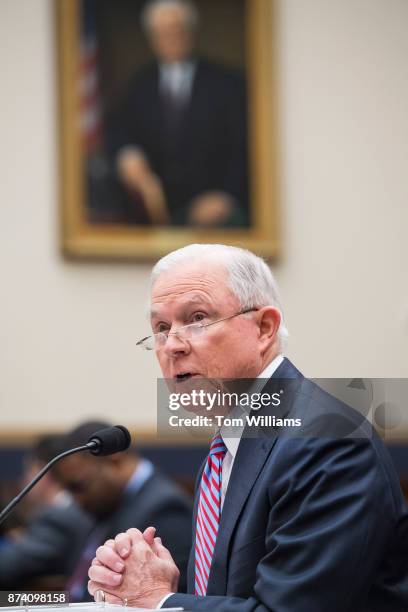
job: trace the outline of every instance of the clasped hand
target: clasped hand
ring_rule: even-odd
[[[125,533],[118,534],[114,540],[108,540],[98,548],[88,572],[89,579],[88,586],[89,592],[93,597],[98,590],[104,590],[106,602],[138,607],[155,608],[166,595],[177,591],[180,573],[170,553],[163,545],[160,538],[155,536],[155,528],[149,527],[143,533],[137,529],[131,528]]]

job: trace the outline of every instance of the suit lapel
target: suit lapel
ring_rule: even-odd
[[[242,438],[240,442],[232,470],[224,503],[207,589],[207,594],[226,594],[228,559],[231,539],[237,523],[245,504],[266,460],[276,441],[276,437],[272,439],[258,438]]]

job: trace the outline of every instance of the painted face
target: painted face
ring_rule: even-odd
[[[190,54],[193,44],[192,33],[186,22],[186,17],[183,9],[176,7],[162,7],[153,14],[149,34],[150,43],[154,52],[160,61],[171,63],[186,60]]]
[[[215,379],[224,378],[255,378],[262,369],[262,356],[259,327],[256,320],[256,313],[252,312],[223,321],[209,327],[197,337],[186,339],[170,334],[165,344],[155,349],[164,377],[170,379],[198,377]],[[238,313],[241,309],[239,302],[227,285],[227,273],[223,266],[213,263],[195,261],[190,264],[181,266],[164,273],[157,279],[152,289],[151,302],[151,323],[153,332],[177,331],[182,326],[197,322],[208,323]]]

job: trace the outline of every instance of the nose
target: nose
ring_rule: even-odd
[[[171,332],[168,336],[163,349],[166,355],[170,357],[181,355],[187,355],[190,351],[190,345],[188,341],[184,339],[176,332]]]

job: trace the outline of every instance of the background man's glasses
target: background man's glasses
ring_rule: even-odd
[[[246,313],[259,310],[257,308],[249,308],[209,323],[193,323],[181,327],[176,331],[172,332],[168,331],[164,332],[160,332],[144,338],[137,342],[136,345],[147,350],[153,350],[164,346],[170,334],[171,335],[175,335],[184,340],[191,340],[200,336],[205,332],[207,328],[220,322],[225,321]]]

